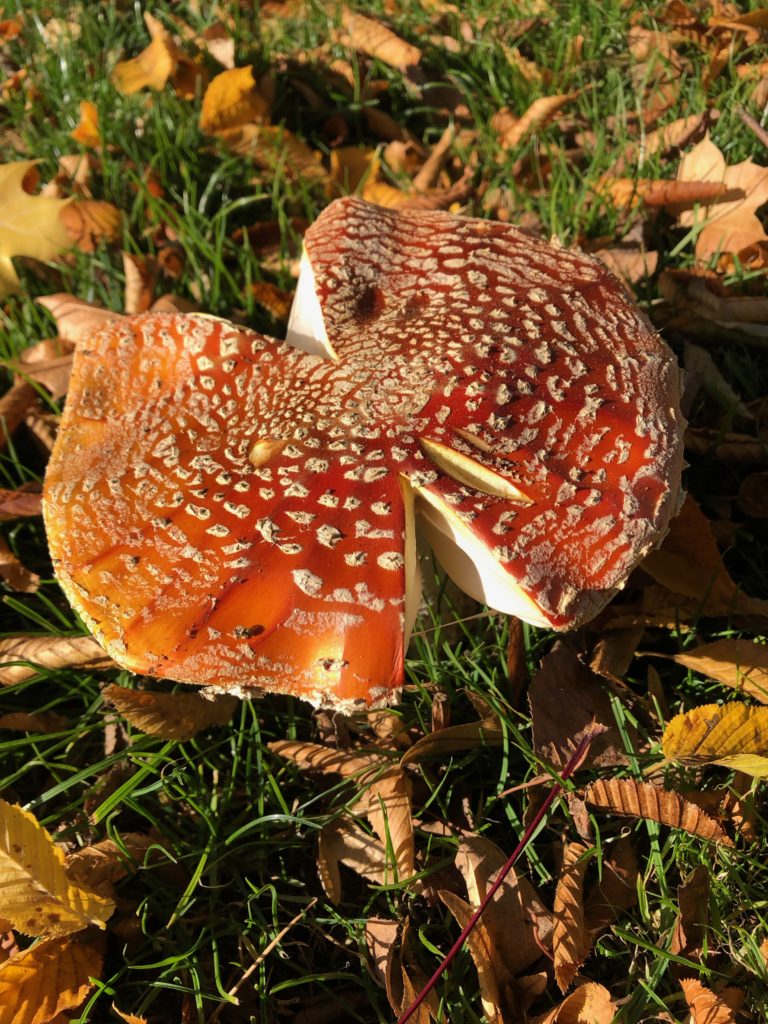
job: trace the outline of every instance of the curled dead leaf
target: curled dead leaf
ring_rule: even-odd
[[[538,97],[518,119],[509,108],[502,108],[492,119],[491,126],[497,131],[499,145],[504,149],[514,148],[529,134],[547,125],[564,106],[576,98],[577,92]]]
[[[420,63],[421,53],[419,48],[407,42],[378,20],[353,11],[345,7],[342,13],[342,24],[344,32],[340,40],[347,46],[405,72]]]
[[[668,791],[648,782],[638,782],[633,779],[614,779],[598,780],[586,788],[584,798],[587,803],[604,811],[630,817],[647,818],[668,826],[681,829],[702,838],[730,846],[734,845],[717,822],[696,805],[686,800],[676,792]]]
[[[92,200],[77,200],[70,203],[60,211],[59,218],[69,237],[70,243],[85,253],[94,252],[101,243],[113,243],[119,240],[122,232],[123,215],[117,207],[108,202]]]
[[[588,864],[589,849],[580,842],[568,843],[564,851],[563,863],[556,887],[554,907],[553,954],[555,977],[558,985],[563,993],[569,988],[591,949],[591,938],[585,925],[583,888],[585,875]]]

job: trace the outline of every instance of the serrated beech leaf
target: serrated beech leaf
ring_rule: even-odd
[[[90,977],[99,977],[103,956],[95,946],[72,936],[64,936],[39,942],[0,965],[0,1024],[47,1024],[62,1012],[79,1006],[93,986]]]
[[[714,763],[758,777],[768,777],[768,707],[754,707],[737,702],[723,705],[712,704],[697,707],[672,719],[667,726],[662,741],[664,754],[667,759],[695,765]]]

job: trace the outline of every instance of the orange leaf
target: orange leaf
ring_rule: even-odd
[[[680,984],[691,1014],[691,1024],[736,1024],[736,1017],[729,1003],[721,996],[715,994],[695,978],[681,979]]]
[[[99,121],[97,108],[91,101],[80,101],[80,121],[70,135],[74,140],[89,148],[95,148],[101,146],[101,138],[99,130]]]
[[[498,140],[501,147],[507,149],[517,146],[525,136],[549,123],[563,106],[575,99],[578,94],[574,92],[540,97],[534,101],[520,117],[516,118],[508,108],[504,108],[497,113],[492,124],[499,132]]]
[[[59,1013],[78,1006],[93,986],[90,977],[99,977],[103,957],[96,947],[69,935],[38,942],[23,952],[15,955],[0,966],[0,1024],[47,1024]]]
[[[614,779],[599,780],[587,787],[583,797],[587,803],[606,811],[624,816],[650,819],[671,827],[678,828],[705,839],[731,846],[732,842],[717,823],[698,806],[686,800],[677,793],[665,790],[650,783],[643,783],[630,779]]]
[[[157,34],[146,48],[134,58],[117,64],[114,69],[112,79],[117,89],[125,95],[131,95],[145,88],[156,90],[162,89],[176,69],[177,65],[176,49],[168,33],[163,32]]]
[[[89,253],[95,251],[99,244],[115,242],[119,239],[122,229],[122,213],[117,207],[107,201],[79,200],[70,203],[60,211],[59,218],[70,237],[71,243],[83,252]]]
[[[612,999],[608,990],[598,983],[587,983],[576,990],[555,1008],[540,1016],[532,1018],[531,1024],[612,1024],[618,1008]]]

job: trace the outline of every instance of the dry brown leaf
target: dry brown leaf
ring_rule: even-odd
[[[60,1013],[79,1006],[93,986],[90,977],[98,978],[101,972],[102,954],[97,946],[77,937],[65,936],[39,942],[0,965],[0,1024],[48,1024]]]
[[[31,412],[40,408],[37,391],[31,383],[21,380],[14,383],[8,391],[0,397],[0,449],[4,446],[15,431]]]
[[[120,239],[122,231],[123,214],[117,207],[108,202],[92,200],[75,200],[60,210],[59,218],[65,229],[71,244],[83,252],[90,253],[95,251],[101,243],[114,243]]]
[[[412,816],[412,787],[405,773],[400,768],[390,768],[379,778],[374,781],[369,790],[367,813],[368,820],[387,851],[391,851],[397,881],[409,878],[415,873],[415,855]]]
[[[5,685],[13,684],[36,677],[40,672],[74,667],[90,672],[116,667],[113,662],[93,638],[80,636],[68,637],[38,636],[21,634],[0,639],[0,684]]]
[[[648,782],[638,782],[633,779],[617,779],[600,779],[587,787],[583,796],[587,803],[604,811],[630,817],[650,819],[671,827],[679,828],[702,838],[730,846],[734,845],[716,821],[700,808],[675,792],[668,791]]]
[[[22,378],[34,381],[46,387],[54,398],[59,398],[66,394],[69,386],[72,364],[72,344],[64,339],[54,338],[39,342],[22,353],[23,360],[12,365],[16,373]]]
[[[484,918],[481,918],[465,940],[477,971],[482,1005],[488,1024],[504,1024],[506,1018],[504,1012],[503,999],[511,978],[511,974],[496,950],[486,927]],[[462,929],[467,925],[473,913],[473,908],[458,896],[449,891],[439,890],[438,895]]]
[[[591,949],[591,939],[585,925],[583,891],[584,879],[588,863],[589,848],[580,843],[574,842],[567,845],[564,852],[562,868],[557,883],[554,904],[553,955],[555,977],[558,985],[563,993],[569,988]]]
[[[383,884],[387,877],[386,854],[382,843],[362,830],[351,819],[341,818],[323,827],[319,836],[318,859],[318,870],[323,889],[334,904],[340,903],[342,898],[340,864],[344,864],[373,884]]]
[[[258,166],[272,173],[280,172],[291,179],[328,187],[330,179],[320,160],[320,155],[285,128],[265,125],[246,124],[239,127],[220,131],[218,135],[229,149],[238,155],[250,158]]]
[[[765,464],[768,460],[768,448],[765,443],[751,435],[723,432],[715,429],[687,427],[685,434],[685,449],[697,455],[706,455],[733,466],[740,466],[744,467]]]
[[[80,121],[70,135],[75,141],[88,148],[98,148],[101,144],[101,138],[99,127],[98,109],[91,101],[80,101]]]
[[[696,961],[700,960],[708,916],[710,881],[709,869],[703,864],[699,864],[687,877],[685,881],[677,889],[678,914],[675,923],[670,949],[672,954]]]
[[[729,189],[741,189],[745,197],[698,210],[681,212],[678,221],[682,227],[700,229],[696,239],[695,254],[698,259],[706,260],[718,252],[736,252],[756,243],[768,241],[768,237],[755,211],[768,200],[768,167],[762,167],[750,159],[728,167],[723,155],[708,135],[681,160],[677,177],[682,182],[710,182],[723,184]]]
[[[49,311],[56,323],[58,333],[61,338],[77,343],[83,341],[101,324],[122,319],[122,315],[81,300],[67,293],[57,293],[39,297],[34,300]]]
[[[133,690],[112,684],[105,687],[102,692],[105,699],[135,728],[143,732],[169,740],[186,740],[207,728],[229,724],[239,702],[237,698],[229,695],[222,695],[209,699],[201,693],[164,693],[142,690]]]
[[[90,888],[105,897],[112,897],[114,893],[114,884],[134,872],[142,865],[146,853],[155,841],[150,836],[139,833],[126,833],[120,836],[122,847],[110,838],[68,854],[66,861],[66,871],[70,879],[79,884]]]
[[[745,639],[724,639],[690,649],[672,657],[675,661],[700,674],[716,680],[741,692],[763,703],[768,705],[768,645]]]
[[[380,753],[374,753],[355,750],[337,749],[310,742],[283,740],[268,743],[269,749],[280,756],[293,761],[303,769],[319,771],[340,775],[344,778],[355,778],[362,784],[384,770],[393,766],[391,760]]]
[[[258,123],[267,119],[269,112],[269,105],[263,96],[259,93],[251,64],[247,66],[225,70],[213,78],[206,90],[202,103],[200,118],[200,128],[205,133],[214,134],[223,130],[233,129],[252,122]]]
[[[19,290],[20,283],[12,261],[13,256],[26,256],[42,261],[52,260],[70,245],[69,235],[59,217],[69,205],[70,201],[31,195],[23,188],[24,180],[36,166],[36,161],[26,160],[0,165],[0,298]]]
[[[541,901],[531,883],[513,870],[509,872],[484,913],[483,920],[496,952],[511,975],[516,975],[528,968],[541,957],[542,948],[551,944],[552,932],[552,916]],[[471,835],[463,838],[457,850],[455,863],[465,880],[470,905],[479,906],[507,859],[502,850],[484,837]]]
[[[491,125],[497,132],[499,145],[506,150],[516,146],[529,134],[543,127],[550,122],[563,106],[575,99],[578,94],[574,92],[538,97],[518,119],[507,106],[499,110],[492,120]]]
[[[154,296],[154,288],[156,276],[156,262],[148,257],[140,257],[123,251],[122,256],[125,279],[124,298],[125,314],[132,315],[145,312],[151,307]]]
[[[740,591],[726,571],[708,522],[692,497],[688,495],[678,516],[672,520],[670,531],[661,548],[648,554],[642,564],[642,568],[672,593],[683,595],[696,601],[699,615],[719,616],[740,615],[768,615],[768,602],[749,597]]]
[[[66,872],[64,854],[34,816],[20,807],[0,799],[0,884],[3,894],[2,913],[13,925],[14,929],[31,936],[58,936],[81,930],[93,923],[102,929],[114,910],[115,903],[72,881]]]
[[[367,918],[365,925],[365,939],[374,974],[381,984],[385,985],[386,969],[386,963],[393,945],[396,941],[401,926],[399,921],[389,919],[373,918]]]
[[[531,1019],[531,1024],[612,1024],[618,1008],[607,989],[598,983],[590,982],[579,987],[556,1007],[546,1013]]]
[[[618,245],[597,250],[592,254],[618,277],[627,284],[632,285],[653,275],[657,268],[659,255],[657,251],[645,250],[634,245]]]
[[[15,712],[0,716],[0,729],[29,732],[52,733],[64,731],[72,727],[72,722],[68,719],[52,712],[43,712],[36,714],[30,714],[23,712]]]
[[[584,904],[584,918],[586,927],[593,939],[616,921],[622,911],[632,908],[638,901],[637,882],[639,875],[638,863],[629,836],[622,836],[605,850],[602,863],[602,877],[589,894]]]
[[[448,188],[431,190],[422,193],[406,192],[387,183],[368,179],[362,190],[362,197],[368,201],[384,207],[407,210],[431,210],[446,209],[468,197],[471,191],[469,177],[465,176]]]
[[[603,725],[607,730],[593,740],[585,765],[599,767],[608,767],[627,763],[627,758],[617,726],[605,682],[581,662],[573,651],[559,643],[544,659],[530,686],[529,693],[533,730],[534,748],[537,754],[557,766],[563,766],[571,755],[583,730],[593,722]]]
[[[295,293],[280,288],[268,282],[256,282],[250,286],[249,293],[257,304],[268,311],[277,321],[288,321]]]
[[[481,745],[496,746],[503,742],[503,735],[500,721],[495,714],[481,720],[450,727],[427,734],[411,746],[401,757],[400,764],[404,766],[432,756],[447,757],[462,751],[474,749]]]
[[[697,707],[672,719],[666,727],[662,740],[664,754],[667,759],[695,765],[714,763],[758,777],[768,777],[768,707],[754,707],[738,702],[723,705],[711,704]]]
[[[421,51],[415,46],[406,42],[378,20],[355,12],[345,7],[342,13],[342,24],[344,31],[341,41],[349,47],[405,72],[420,63]]]
[[[633,209],[642,204],[649,207],[673,207],[675,211],[692,208],[695,204],[705,203],[709,204],[718,203],[727,198],[733,199],[734,191],[722,182],[708,181],[686,181],[657,179],[603,178],[599,186],[600,194],[608,197],[617,209]],[[743,193],[738,192],[739,197],[743,197]]]
[[[721,995],[716,995],[695,978],[681,979],[680,984],[691,1015],[691,1024],[736,1024],[736,1016],[730,1005]]]
[[[694,114],[677,119],[646,134],[642,142],[631,144],[629,154],[625,148],[623,156],[625,163],[637,155],[641,162],[646,159],[657,154],[663,154],[675,149],[679,149],[693,141],[699,132],[703,132],[704,126],[708,121],[715,119],[716,112],[710,111],[708,115],[702,114]]]
[[[33,593],[38,589],[40,582],[40,577],[23,565],[12,551],[4,539],[0,536],[0,578],[9,589],[21,593]]]

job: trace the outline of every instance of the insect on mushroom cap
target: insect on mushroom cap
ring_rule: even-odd
[[[537,242],[508,225],[431,213],[391,212],[354,198],[332,203],[309,230],[287,343],[200,315],[144,315],[101,327],[77,353],[66,410],[46,479],[44,505],[52,557],[66,594],[113,658],[132,670],[247,693],[261,688],[343,708],[391,702],[402,682],[404,649],[420,595],[413,533],[419,523],[448,571],[470,594],[538,625],[569,629],[597,613],[665,532],[679,500],[682,453],[678,369],[671,354],[605,268],[586,256]]]

